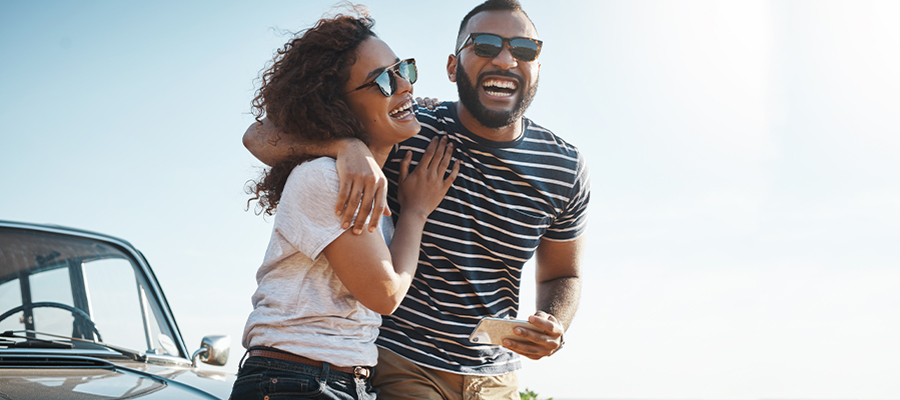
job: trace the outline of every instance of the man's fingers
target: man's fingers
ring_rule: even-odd
[[[540,359],[550,353],[535,345],[525,342],[508,339],[504,339],[502,342],[504,347],[516,353],[534,360]]]
[[[520,327],[516,327],[513,331],[514,334],[521,337],[542,347],[555,347],[554,337],[550,335],[545,332],[540,332],[530,329]]]
[[[372,210],[375,197],[375,186],[367,186],[366,190],[362,194],[359,205],[359,208],[353,228],[353,233],[357,235],[361,234],[366,224],[366,220]]]
[[[343,215],[345,209],[351,193],[352,188],[352,184],[348,182],[349,183],[342,184],[339,189],[338,198],[336,205],[335,213],[339,216]],[[347,225],[342,227],[345,229],[349,227],[349,220],[345,220],[347,223]]]
[[[553,336],[557,337],[563,335],[563,328],[560,322],[552,315],[539,310],[538,312],[528,318],[529,323]]]
[[[419,107],[425,107],[431,110],[435,109],[435,108],[440,102],[438,98],[432,98],[426,97],[424,98],[420,97],[416,97],[415,100]]]
[[[503,345],[513,351],[519,354],[535,360],[548,356],[558,349],[560,345],[561,336],[563,331],[561,323],[552,315],[543,312],[539,312],[529,317],[529,321],[536,329],[528,329],[521,327],[516,327],[512,332],[522,340],[503,339]]]
[[[350,228],[352,223],[355,212],[360,205],[360,201],[362,197],[362,192],[353,188],[346,204],[346,206],[343,211],[342,218],[342,228],[346,229]]]
[[[386,190],[383,188],[378,188],[374,196],[374,206],[372,210],[369,226],[369,231],[373,232],[377,229],[383,215],[389,216],[390,212],[386,204]]]

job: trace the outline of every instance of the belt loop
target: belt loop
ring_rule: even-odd
[[[330,373],[330,364],[327,362],[323,362],[322,365],[320,376],[320,381],[324,383],[323,384],[328,382],[328,378]]]

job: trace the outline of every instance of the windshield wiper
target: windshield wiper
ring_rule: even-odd
[[[147,358],[146,355],[140,353],[134,350],[95,341],[42,332],[30,330],[11,330],[0,333],[0,337],[27,339],[23,342],[16,342],[10,347],[23,348],[61,348],[72,349],[74,344],[57,341],[44,339],[40,339],[28,336],[16,335],[16,333],[27,333],[36,334],[92,344],[106,348],[117,352],[130,358],[135,361],[145,362]],[[34,343],[31,345],[22,343]]]
[[[57,348],[64,349],[73,349],[73,344],[69,343],[32,337],[15,335],[12,331],[7,331],[0,333],[0,337],[16,338],[25,339],[24,341],[19,341],[3,340],[0,344],[8,347],[9,348],[32,348],[53,349]]]

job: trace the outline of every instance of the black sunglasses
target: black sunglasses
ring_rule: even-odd
[[[381,91],[386,97],[390,97],[395,93],[397,86],[395,75],[398,75],[413,85],[417,80],[417,71],[414,58],[403,60],[387,67],[372,81],[362,85],[351,91],[356,91],[370,86],[377,85]]]
[[[535,39],[524,37],[505,38],[495,34],[487,33],[470,33],[455,54],[458,56],[461,51],[471,43],[473,46],[473,51],[477,56],[491,58],[496,57],[502,50],[504,43],[508,43],[510,52],[515,59],[525,62],[531,62],[538,58],[542,45],[542,41]]]

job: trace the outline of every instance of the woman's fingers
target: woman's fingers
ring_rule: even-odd
[[[405,180],[408,175],[411,161],[412,157],[412,152],[408,149],[404,157],[401,161],[399,173],[399,179],[401,182]]]
[[[446,136],[440,135],[442,136],[435,136],[432,140],[423,156],[422,160],[420,160],[419,165],[422,165],[429,169],[437,167],[433,164],[438,164],[445,150],[448,140]]]
[[[454,164],[453,168],[451,172],[448,177],[444,180],[444,187],[445,191],[449,189],[452,184],[455,180],[458,175],[460,168],[460,162],[458,159]]]
[[[443,173],[449,166],[452,159],[453,151],[454,148],[453,143],[447,143],[444,149],[443,153],[442,158],[439,164],[439,171]]]

